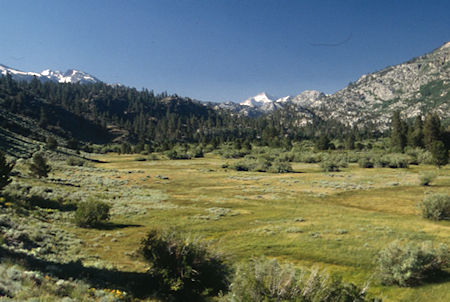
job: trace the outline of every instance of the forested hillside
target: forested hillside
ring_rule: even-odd
[[[226,141],[250,141],[265,145],[279,145],[306,138],[312,138],[318,135],[318,130],[334,136],[346,132],[339,123],[333,121],[325,123],[311,114],[312,122],[308,124],[298,124],[296,114],[279,112],[275,112],[256,119],[235,115],[225,110],[214,110],[211,106],[189,99],[163,93],[158,94],[145,89],[141,91],[129,87],[108,85],[104,83],[88,84],[78,84],[43,82],[35,79],[30,82],[18,82],[8,76],[0,78],[0,113],[2,117],[1,128],[42,141],[51,133],[66,140],[74,139],[86,143],[110,143],[114,142],[147,145],[149,149],[159,148],[166,149],[177,143],[209,143],[216,145]]]

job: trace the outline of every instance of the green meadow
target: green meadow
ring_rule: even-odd
[[[450,244],[450,221],[435,222],[422,218],[417,204],[428,194],[450,192],[450,165],[439,169],[429,165],[411,165],[405,169],[376,168],[364,169],[353,163],[339,172],[321,172],[318,164],[296,163],[292,165],[294,172],[281,174],[254,172],[240,172],[222,167],[233,162],[233,159],[223,159],[214,154],[208,154],[203,158],[184,160],[138,160],[136,155],[107,154],[94,157],[101,162],[89,167],[62,167],[53,170],[52,177],[65,184],[47,183],[41,185],[69,191],[73,194],[82,191],[83,197],[103,200],[111,205],[111,222],[120,227],[109,229],[83,229],[69,223],[64,223],[64,229],[78,237],[82,241],[83,264],[95,266],[99,263],[123,271],[144,272],[148,265],[135,255],[141,241],[151,228],[172,228],[181,233],[211,241],[214,247],[224,253],[232,264],[262,255],[301,266],[322,268],[362,287],[368,284],[370,293],[387,301],[450,301],[450,285],[448,277],[414,287],[382,286],[376,277],[376,256],[381,249],[394,240],[419,243],[427,241]],[[419,186],[419,175],[430,170],[438,176],[429,186]],[[43,180],[33,180],[38,187]],[[66,186],[70,183],[80,187]]]

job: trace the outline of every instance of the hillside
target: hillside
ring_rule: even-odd
[[[233,116],[223,111],[217,111],[206,105],[188,98],[182,98],[175,95],[169,96],[165,93],[157,94],[148,90],[137,91],[136,89],[117,85],[113,86],[101,82],[93,84],[43,82],[35,78],[30,81],[15,81],[9,74],[5,77],[0,77],[0,129],[11,138],[3,140],[12,141],[15,134],[42,141],[51,136],[55,136],[62,140],[74,139],[81,142],[103,144],[115,142],[119,143],[146,144],[151,149],[158,147],[165,148],[176,142],[208,142],[219,137],[223,140],[239,137],[255,137],[248,132],[255,128],[252,120]]]

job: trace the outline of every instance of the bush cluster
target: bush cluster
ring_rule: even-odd
[[[226,159],[235,158],[241,158],[249,154],[250,154],[251,150],[247,149],[237,148],[232,147],[234,146],[228,145],[223,145],[219,151],[218,152],[221,156],[221,157]]]
[[[379,253],[377,260],[378,264],[378,273],[382,284],[386,285],[413,286],[418,284],[426,278],[439,272],[448,267],[449,261],[449,251],[447,245],[441,245],[436,249],[428,242],[421,245],[414,245],[402,244],[396,241],[389,245]]]
[[[270,260],[263,258],[257,258],[238,266],[231,284],[229,294],[223,297],[223,301],[295,301],[307,302],[318,301],[338,302],[343,301],[375,301],[366,297],[365,290],[360,288],[353,284],[349,283],[344,283],[340,279],[330,277],[327,273],[320,272],[316,269],[309,271],[305,269],[296,269],[290,264],[280,264],[274,259]]]
[[[358,160],[358,164],[360,168],[372,168],[374,167],[374,163],[370,159],[366,157],[363,157]]]
[[[336,172],[340,171],[341,168],[344,168],[348,166],[348,162],[347,162],[346,158],[345,158],[341,156],[337,156],[333,157],[329,156],[329,157],[324,158],[320,164],[321,171],[326,172]]]
[[[70,166],[84,166],[85,162],[84,160],[79,158],[74,157],[70,157],[66,159],[66,163]]]
[[[99,227],[103,225],[110,217],[109,210],[110,212],[110,206],[103,202],[91,200],[91,201],[84,202],[79,204],[75,213],[74,219],[76,224],[81,227],[90,228]]]
[[[265,172],[278,173],[287,173],[293,171],[292,167],[290,163],[282,159],[278,158],[273,159],[272,157],[268,156],[261,155],[257,157],[249,155],[242,159],[237,161],[231,165],[231,168],[237,171]]]
[[[426,196],[423,201],[420,205],[423,217],[428,219],[435,220],[450,220],[450,195],[437,193],[430,195]]]
[[[199,158],[204,157],[203,148],[200,146],[193,147],[189,148],[186,146],[176,146],[170,150],[166,151],[165,154],[169,159],[174,160],[181,160],[186,159]]]
[[[178,297],[184,301],[193,301],[198,300],[203,296],[215,296],[221,291],[226,290],[228,286],[228,282],[227,277],[229,273],[229,267],[224,264],[223,257],[216,253],[211,251],[207,244],[197,239],[182,237],[173,231],[169,231],[151,230],[141,244],[141,252],[144,258],[151,264],[151,268],[150,272],[154,274],[161,283],[159,288],[174,297]]]
[[[383,155],[377,154],[366,154],[364,155],[360,155],[357,161],[360,168],[371,168],[375,167],[380,168],[408,168],[410,163],[414,163],[413,157],[403,154],[387,154]]]
[[[436,175],[437,174],[428,172],[428,173],[421,174],[419,177],[419,184],[423,186],[428,186],[436,177]]]
[[[48,173],[51,171],[51,167],[47,164],[47,160],[43,153],[39,152],[38,152],[33,155],[32,160],[32,161],[29,166],[30,173],[34,176],[37,176],[38,178],[45,177],[43,178],[48,177]]]

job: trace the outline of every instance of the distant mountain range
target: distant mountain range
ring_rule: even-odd
[[[73,69],[70,69],[65,72],[55,70],[55,71],[48,69],[45,70],[40,73],[32,72],[26,72],[22,71],[0,64],[0,74],[5,75],[10,74],[13,79],[21,81],[31,81],[35,77],[42,81],[50,81],[62,83],[79,83],[84,84],[101,82],[97,78],[85,72]]]
[[[336,120],[348,126],[358,125],[365,126],[370,125],[379,130],[386,130],[389,126],[392,113],[396,110],[400,110],[403,116],[409,118],[432,111],[437,112],[446,123],[450,125],[450,41],[429,53],[398,65],[388,67],[382,70],[369,74],[363,75],[355,82],[333,94],[327,95],[319,91],[311,90],[306,90],[295,96],[288,96],[277,98],[263,92],[240,103],[231,102],[217,103],[210,102],[204,104],[218,110],[225,110],[234,114],[252,117],[257,117],[273,113],[278,111],[291,117],[295,115],[298,120],[297,125],[304,125],[310,123],[314,117],[324,120]],[[20,71],[0,64],[0,74],[5,75],[9,73],[14,79],[29,81],[35,77],[43,81],[52,81],[62,83],[96,83],[101,81],[90,74],[78,70],[70,69],[63,73],[59,71],[45,70],[40,73]]]

